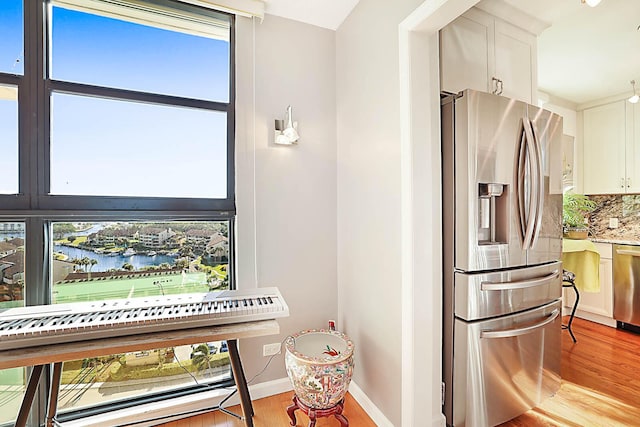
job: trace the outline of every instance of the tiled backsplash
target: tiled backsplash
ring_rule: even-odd
[[[599,239],[618,240],[623,240],[630,241],[635,240],[640,241],[640,195],[600,195],[588,197],[598,204],[597,208],[593,211],[589,219],[590,229],[590,237]],[[610,219],[617,218],[618,222],[618,228],[610,228]]]

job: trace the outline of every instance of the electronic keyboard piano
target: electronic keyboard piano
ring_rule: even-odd
[[[16,349],[51,344],[139,334],[160,331],[166,331],[280,318],[289,316],[289,308],[276,287],[245,290],[232,290],[212,292],[145,297],[92,302],[33,306],[0,310],[0,350]]]
[[[44,365],[53,364],[46,423],[48,427],[56,426],[57,399],[63,362],[85,357],[218,340],[227,340],[232,371],[238,389],[245,425],[252,427],[253,409],[237,346],[237,339],[267,335],[280,332],[274,319],[289,316],[289,308],[276,287],[245,290],[234,290],[174,295],[143,297],[93,302],[32,306],[0,310],[0,369],[29,365],[34,366],[15,425],[19,427],[25,426]]]

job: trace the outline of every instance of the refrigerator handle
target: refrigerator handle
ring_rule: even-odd
[[[530,249],[532,246],[532,242],[535,229],[535,224],[537,217],[538,200],[539,196],[538,194],[539,188],[537,180],[538,177],[537,156],[531,123],[528,118],[524,117],[522,121],[527,150],[528,164],[530,169],[528,211],[526,217],[526,228],[523,241],[523,249]],[[523,174],[523,171],[519,171],[518,174]],[[519,196],[524,198],[524,193]]]
[[[559,270],[554,270],[553,272],[545,276],[533,279],[507,282],[499,282],[481,281],[481,291],[499,291],[523,289],[525,288],[534,287],[559,277]]]
[[[529,326],[521,328],[514,329],[496,330],[483,330],[480,334],[480,338],[507,338],[514,337],[530,333],[542,328],[551,323],[559,316],[559,310],[555,309],[546,319],[536,324]]]
[[[518,157],[516,167],[516,182],[517,180],[516,190],[518,213],[521,235],[523,242],[523,250],[526,250],[527,243],[525,239],[527,225],[526,222],[526,215],[525,211],[526,207],[525,199],[528,194],[528,190],[525,186],[526,182],[525,178],[527,165],[526,160],[526,138],[524,130],[524,123],[520,135],[520,143],[518,149]]]
[[[534,221],[534,232],[530,248],[535,246],[542,227],[542,222],[544,203],[544,176],[542,152],[541,144],[537,136],[534,128],[532,122],[528,119],[531,128],[533,140],[532,139],[536,155],[536,165],[535,170],[537,175],[534,182],[537,187],[536,213]]]

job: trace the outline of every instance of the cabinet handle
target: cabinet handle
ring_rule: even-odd
[[[631,186],[631,178],[627,178],[627,188],[630,188]]]
[[[625,181],[624,178],[621,178],[620,181],[620,187],[623,188],[624,188],[625,185],[624,182]]]
[[[493,87],[492,94],[501,95],[503,91],[503,81],[495,77],[492,77],[492,85]]]

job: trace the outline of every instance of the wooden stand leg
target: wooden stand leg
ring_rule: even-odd
[[[308,415],[310,420],[309,427],[315,427],[316,423],[316,418],[317,418],[315,410],[312,409],[310,410]]]
[[[17,417],[15,427],[25,427],[37,388],[43,369],[43,365],[38,365],[33,367],[21,406]]]
[[[251,399],[241,363],[237,346],[237,340],[227,340],[232,371],[238,392],[240,396],[240,400],[246,427],[253,427],[253,422],[252,418],[254,414]]]
[[[59,391],[62,368],[62,363],[58,362],[53,365],[53,372],[50,386],[49,403],[47,415],[46,426],[49,427],[53,427],[55,418],[57,413],[57,403]]]
[[[344,407],[344,400],[342,400],[332,407],[323,409],[315,409],[306,405],[299,400],[294,393],[293,399],[293,403],[287,408],[287,412],[291,420],[290,425],[295,427],[296,423],[296,418],[294,413],[298,408],[307,415],[310,420],[309,427],[315,427],[317,419],[318,418],[334,416],[340,423],[340,427],[348,427],[349,423],[346,417],[342,414]]]
[[[295,396],[295,394],[292,400],[294,402],[289,406],[287,408],[287,412],[290,419],[290,425],[295,427],[297,423],[295,414],[295,410],[299,408],[297,404],[297,400]]]
[[[338,409],[335,415],[335,418],[340,422],[340,426],[343,427],[348,427],[349,423],[347,419],[343,414],[342,416],[343,408],[343,404],[342,402],[338,404]]]

